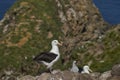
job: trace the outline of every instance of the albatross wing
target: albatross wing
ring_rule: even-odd
[[[34,60],[40,63],[42,61],[44,61],[48,63],[52,62],[58,55],[50,52],[43,52],[41,53],[34,58],[33,60]]]

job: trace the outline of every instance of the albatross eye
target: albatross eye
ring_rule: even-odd
[[[54,43],[58,43],[58,41],[56,40],[54,40]]]

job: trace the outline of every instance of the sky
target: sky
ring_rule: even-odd
[[[96,8],[97,6],[99,10],[102,15],[104,20],[109,23],[112,24],[120,24],[120,0],[93,0],[94,4],[95,2]],[[15,1],[18,1],[16,0],[0,0],[0,20],[1,20],[8,9],[12,6]]]

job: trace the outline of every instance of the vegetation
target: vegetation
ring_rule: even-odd
[[[63,38],[63,34],[61,31],[61,26],[63,25],[60,21],[58,17],[58,15],[55,1],[51,0],[19,0],[10,8],[6,15],[10,15],[9,19],[7,19],[4,21],[2,26],[4,26],[8,25],[8,28],[6,32],[4,34],[3,32],[4,28],[0,26],[0,38],[1,36],[0,43],[0,70],[6,69],[10,67],[10,68],[14,69],[14,67],[17,71],[24,72],[25,70],[26,74],[35,74],[32,72],[37,72],[38,69],[37,68],[35,62],[32,61],[34,55],[38,54],[40,52],[45,50],[49,50],[51,48],[50,41],[54,39],[59,39]],[[108,32],[107,33],[101,42],[104,46],[104,50],[103,53],[98,56],[100,59],[101,60],[96,60],[96,57],[95,58],[93,53],[92,56],[88,51],[87,53],[88,47],[94,46],[94,44],[92,42],[85,45],[85,47],[82,46],[76,47],[72,51],[70,60],[64,67],[62,64],[61,60],[58,61],[57,65],[54,66],[54,68],[59,68],[63,70],[66,69],[70,68],[73,60],[75,60],[79,61],[79,66],[84,66],[82,65],[88,64],[89,61],[92,61],[91,68],[95,71],[103,72],[107,70],[110,70],[113,65],[116,64],[120,63],[120,35],[119,37],[120,32],[118,31],[112,30]],[[44,69],[44,65],[39,68]],[[11,23],[16,24],[14,25],[10,25]],[[66,0],[66,4],[67,3],[69,2]],[[97,39],[95,42],[97,43]],[[15,19],[13,17],[14,15]],[[84,56],[83,58],[81,57]]]
[[[0,35],[2,39],[0,43],[0,57],[1,55],[0,62],[1,63],[0,68],[1,70],[5,68],[5,69],[9,67],[18,69],[18,70],[22,67],[26,67],[26,69],[25,70],[29,72],[30,72],[27,68],[30,68],[31,64],[33,64],[32,60],[33,56],[44,50],[48,50],[51,48],[50,41],[54,39],[58,39],[60,38],[62,34],[60,30],[60,27],[62,24],[59,19],[57,15],[58,15],[56,7],[56,5],[53,1],[37,0],[36,1],[32,0],[20,0],[14,4],[7,13],[6,15],[15,16],[15,20],[12,20],[11,22],[7,21],[3,24],[5,25],[8,24],[12,22],[12,21],[15,22],[16,26],[13,26],[9,25],[8,31],[4,34],[2,33],[3,29],[3,27],[0,32],[3,34],[0,34]],[[11,27],[13,28],[10,28]],[[25,65],[26,64],[28,65]]]

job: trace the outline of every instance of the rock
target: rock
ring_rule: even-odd
[[[77,74],[72,73],[74,72],[67,71],[63,71],[62,73],[63,77],[63,80],[72,80],[74,78],[76,80],[78,80],[76,78],[78,77]]]
[[[48,80],[50,78],[51,74],[49,73],[44,73],[39,76],[36,76],[36,80]]]
[[[73,52],[76,46],[76,48],[80,46],[82,45],[80,44],[86,45],[82,43],[85,43],[87,41],[93,41],[99,38],[100,35],[105,32],[104,29],[104,28],[109,25],[107,23],[103,21],[102,17],[99,12],[97,8],[96,8],[92,2],[92,0],[82,0],[84,1],[78,0],[73,0],[69,1],[69,4],[65,3],[61,3],[61,1],[57,0],[56,1],[58,9],[59,19],[60,17],[61,21],[63,24],[62,29],[61,27],[64,37],[62,40],[64,42],[68,42],[70,43],[68,44],[66,43],[62,48],[62,52],[66,54],[70,54],[72,50]],[[100,51],[96,51],[96,52],[93,51],[97,49],[95,48],[92,49],[90,48],[88,49],[87,49],[86,53],[90,53],[88,51],[91,49],[91,50],[90,55],[103,53],[103,49],[100,49]],[[72,39],[74,39],[74,41],[70,40]],[[67,61],[64,62],[67,63]],[[90,5],[92,6],[87,6]],[[64,12],[63,10],[64,8]],[[68,41],[72,41],[70,42]],[[64,5],[66,6],[63,6]]]
[[[120,80],[120,76],[112,76],[114,77],[110,77],[105,80]]]
[[[80,74],[79,79],[77,80],[95,80],[92,78],[93,77],[86,73],[84,74]]]
[[[48,73],[44,73],[39,76],[36,77],[36,80],[93,80],[92,76],[91,76],[88,74],[84,74],[76,73],[68,71],[58,71],[53,74],[51,73],[52,74]]]
[[[112,71],[111,72],[112,76],[120,76],[120,64],[118,64],[112,67]]]
[[[106,79],[109,80],[120,80],[120,64],[116,64],[118,65],[114,65],[112,68],[111,72],[111,76]]]
[[[107,72],[102,73],[100,77],[99,76],[99,80],[105,80],[109,77],[111,76],[111,71],[105,71]]]
[[[35,77],[34,77],[30,75],[25,75],[27,76],[23,76],[19,78],[16,79],[18,80],[35,80]]]
[[[84,74],[73,72],[67,70],[63,71],[59,70],[55,70],[51,73],[43,73],[40,75],[34,76],[28,75],[22,76],[17,78],[17,80],[120,80],[120,76],[113,76],[111,75],[111,71],[107,71],[101,74],[102,73],[96,72],[90,74],[84,73]],[[2,80],[7,80],[5,79],[9,80],[8,79],[12,80],[16,80],[16,78],[15,77],[11,77],[10,76],[2,78]]]
[[[102,73],[96,72],[90,74],[94,80],[98,80],[101,74]]]

